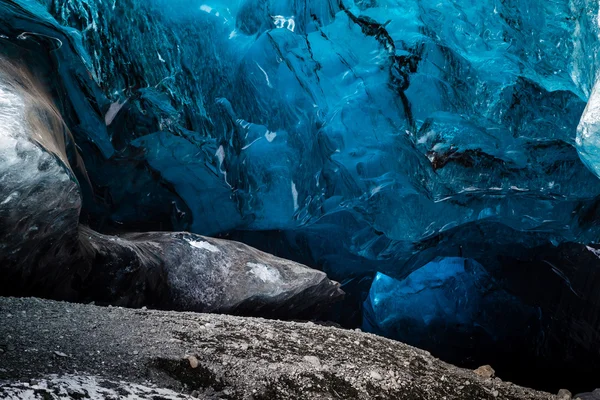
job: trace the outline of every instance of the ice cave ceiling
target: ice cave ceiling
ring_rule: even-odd
[[[66,179],[28,178],[31,211],[39,200],[52,212],[39,217],[48,226],[63,224],[77,230],[77,223],[107,235],[133,232],[180,231],[235,240],[322,271],[342,285],[347,298],[329,312],[328,318],[425,347],[452,361],[469,364],[491,359],[501,366],[511,354],[521,354],[529,364],[556,369],[600,367],[600,225],[600,85],[596,86],[600,29],[598,1],[583,0],[0,0],[0,57],[27,69],[48,95],[64,122],[64,164],[81,200],[44,193],[43,187]],[[89,286],[68,279],[67,289],[53,290],[65,274],[35,272],[40,261],[56,266],[69,257],[57,250],[55,259],[30,256],[31,268],[16,261],[16,250],[51,239],[34,232],[17,238],[12,228],[21,221],[11,203],[25,192],[14,188],[5,143],[0,154],[0,212],[3,228],[0,256],[24,293],[61,297]],[[110,265],[134,258],[140,266],[151,257],[143,246]],[[8,107],[10,97],[0,95],[0,107]],[[80,210],[67,218],[61,208]],[[95,256],[98,265],[111,257]]]

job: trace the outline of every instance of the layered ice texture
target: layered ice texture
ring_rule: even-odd
[[[414,243],[465,224],[491,220],[521,231],[546,231],[561,240],[590,240],[595,236],[577,221],[577,207],[600,192],[600,182],[578,158],[576,143],[577,126],[594,83],[598,34],[596,2],[552,2],[385,1],[339,2],[331,0],[291,1],[220,1],[211,2],[153,0],[148,2],[53,1],[49,8],[59,23],[80,29],[91,73],[107,97],[101,107],[107,131],[93,134],[93,140],[106,158],[135,152],[172,187],[183,204],[175,224],[207,235],[236,230],[314,230],[341,244],[334,252],[370,261],[395,258],[393,274],[403,273],[401,264],[414,249]],[[109,220],[124,224],[137,222],[139,212],[126,205],[127,190],[119,176],[101,178],[114,206]],[[582,134],[582,151],[593,153],[585,138]],[[347,229],[347,219],[352,220],[358,229]]]
[[[596,0],[302,0],[5,0],[0,3],[0,43],[14,55],[14,43],[45,49],[44,54],[18,54],[29,63],[37,62],[65,116],[86,167],[90,185],[84,185],[84,222],[101,231],[179,230],[238,239],[266,251],[321,269],[346,285],[347,301],[337,317],[342,323],[357,325],[365,299],[365,327],[401,339],[434,349],[448,337],[419,323],[412,331],[398,328],[418,310],[428,310],[451,329],[456,319],[469,326],[482,325],[476,309],[494,316],[490,331],[502,329],[502,339],[526,330],[545,359],[559,358],[547,339],[573,338],[572,362],[600,335],[599,299],[593,284],[600,262],[594,245],[600,238],[600,89],[596,85],[600,29]],[[429,293],[444,293],[452,303],[467,294],[473,305],[433,303]],[[478,273],[457,287],[447,281],[465,278],[465,264]],[[483,282],[502,295],[490,298],[477,286]],[[426,292],[405,290],[416,279]],[[586,362],[599,364],[598,346]],[[381,298],[390,299],[385,308],[376,304]],[[405,334],[422,330],[432,335]],[[523,318],[508,318],[512,311]]]

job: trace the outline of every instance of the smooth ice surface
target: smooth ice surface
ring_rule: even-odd
[[[389,336],[407,342],[417,343],[447,357],[462,353],[448,348],[447,343],[440,337],[451,337],[455,347],[464,347],[463,355],[466,359],[478,349],[485,351],[495,345],[508,354],[522,344],[515,338],[535,336],[539,318],[538,311],[508,292],[478,263],[470,259],[458,258],[445,258],[430,262],[401,281],[396,280],[380,273],[375,276],[365,307],[366,317],[362,327],[367,331],[382,332]]]
[[[366,317],[363,323],[363,329],[375,332],[382,332],[387,336],[428,348],[438,354],[447,358],[461,354],[467,359],[478,350],[484,352],[496,346],[506,353],[510,353],[523,345],[516,339],[520,335],[525,338],[536,334],[535,329],[538,318],[537,310],[525,304],[502,288],[481,265],[472,260],[459,258],[446,258],[429,263],[411,274],[402,282],[379,273],[375,278],[365,307]],[[446,340],[451,339],[454,348],[449,349]],[[456,351],[456,347],[461,347],[463,351]]]

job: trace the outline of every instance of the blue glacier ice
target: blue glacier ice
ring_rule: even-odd
[[[111,2],[55,1],[48,7],[59,23],[80,29],[91,72],[107,97],[101,99],[107,130],[95,136],[109,138],[114,151],[125,164],[140,157],[175,193],[182,206],[171,207],[171,225],[211,235],[236,230],[261,231],[319,229],[329,230],[327,219],[342,227],[346,212],[362,226],[380,233],[412,253],[414,243],[466,223],[482,220],[497,220],[515,229],[552,231],[561,240],[588,240],[595,235],[579,229],[572,212],[600,192],[598,181],[578,157],[575,145],[576,126],[594,81],[593,59],[580,54],[595,54],[593,3],[546,6],[543,2],[488,4],[466,7],[460,2],[362,2],[347,4],[324,0],[301,3],[276,1],[218,2]],[[122,194],[121,182],[97,177],[113,213],[100,212],[108,224],[128,225],[149,219],[147,213],[136,218]],[[380,238],[377,233],[345,233],[353,245],[343,250],[368,261],[388,258],[372,243]],[[172,157],[152,149],[152,137],[161,139],[158,148],[179,147],[181,155]],[[218,192],[224,195],[211,208],[205,205]],[[400,257],[391,273],[401,275]],[[438,15],[457,22],[445,25]]]
[[[515,349],[532,349],[524,366],[542,362],[558,371],[576,365],[600,367],[600,352],[591,345],[600,337],[597,296],[593,290],[600,259],[595,246],[600,236],[600,174],[599,3],[591,0],[169,0],[0,0],[0,54],[27,65],[46,86],[74,138],[66,150],[84,200],[80,223],[106,234],[141,231],[182,231],[240,240],[260,249],[320,269],[344,285],[346,300],[328,317],[348,326],[367,325],[371,331],[420,345],[459,363],[496,363],[511,371],[496,349],[514,342]],[[481,332],[480,349],[470,343],[472,332]],[[412,324],[425,310],[433,316]],[[513,338],[528,331],[521,342]]]
[[[539,334],[539,312],[537,308],[523,304],[520,299],[508,291],[486,271],[482,265],[470,259],[450,257],[432,261],[400,281],[380,273],[376,275],[365,305],[366,313],[362,328],[368,331],[381,332],[388,336],[404,341],[409,341],[449,358],[459,355],[467,360],[457,360],[464,363],[477,351],[498,351],[515,355],[528,350],[527,342]],[[514,324],[523,328],[519,333],[514,331]],[[463,351],[457,352],[456,347],[464,347]],[[493,355],[487,354],[491,361]]]

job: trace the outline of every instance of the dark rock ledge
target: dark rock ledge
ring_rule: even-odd
[[[467,370],[457,368],[434,358],[428,353],[401,343],[368,334],[307,323],[298,323],[217,315],[92,306],[35,299],[0,298],[0,398],[19,399],[126,399],[437,399],[556,399],[552,395],[523,388],[496,378],[485,378]]]

